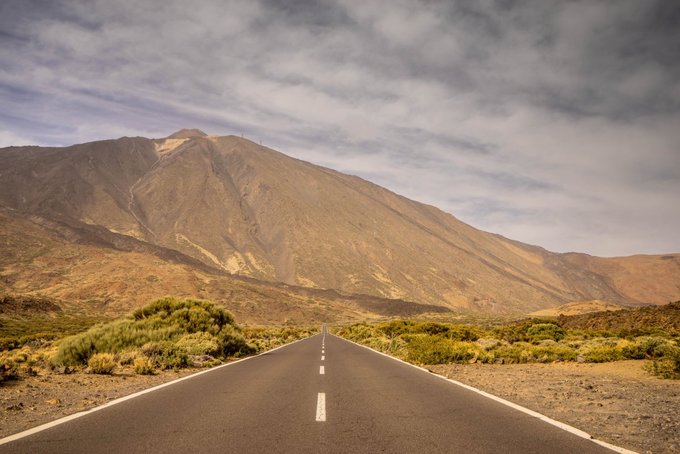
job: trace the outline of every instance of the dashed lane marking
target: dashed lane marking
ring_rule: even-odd
[[[318,393],[317,403],[316,416],[316,421],[321,422],[325,422],[326,420],[326,412],[325,397],[325,393]]]

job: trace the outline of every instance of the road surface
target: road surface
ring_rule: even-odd
[[[612,453],[609,449],[430,374],[328,334],[323,333],[273,351],[162,388],[0,446],[0,453],[139,453],[143,452],[178,453],[462,453]]]

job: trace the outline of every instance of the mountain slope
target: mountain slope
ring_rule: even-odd
[[[0,204],[20,212],[69,222],[95,225],[193,258],[214,269],[274,282],[414,301],[447,307],[506,313],[525,313],[574,301],[599,299],[621,304],[663,303],[680,298],[680,254],[641,258],[603,259],[580,254],[556,254],[476,229],[435,208],[409,200],[362,179],[300,161],[241,138],[207,136],[199,130],[183,130],[164,139],[125,138],[59,148],[15,147],[0,150]]]
[[[33,215],[28,217],[0,208],[0,258],[0,301],[2,296],[22,295],[40,301],[23,310],[5,311],[1,306],[0,334],[11,317],[29,320],[35,315],[45,312],[64,312],[103,317],[120,316],[155,299],[169,295],[209,299],[231,310],[241,323],[284,323],[345,322],[378,318],[386,316],[412,316],[432,312],[442,312],[442,308],[362,295],[347,295],[332,291],[299,288],[231,276],[174,251],[151,245],[94,227],[74,227]],[[60,301],[59,305],[49,304],[44,296]]]

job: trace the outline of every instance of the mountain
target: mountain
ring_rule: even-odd
[[[526,313],[576,301],[601,300],[624,305],[662,304],[680,298],[680,254],[605,259],[581,254],[559,254],[479,230],[434,207],[412,201],[362,179],[304,162],[236,136],[209,136],[199,130],[185,129],[163,139],[125,138],[87,143],[63,148],[15,147],[0,149],[0,202],[7,216],[35,217],[66,226],[73,231],[98,233],[181,257],[190,267],[209,268],[214,273],[241,275],[267,282],[420,303],[452,309],[504,313]]]
[[[72,316],[79,318],[85,315],[109,318],[117,317],[158,298],[169,295],[208,299],[228,308],[236,315],[240,323],[255,324],[287,323],[300,324],[318,322],[346,322],[397,316],[410,317],[425,313],[445,312],[444,308],[365,295],[350,295],[331,290],[308,289],[229,275],[182,254],[110,232],[104,228],[53,221],[34,215],[26,216],[14,211],[0,208],[0,298],[0,337],[18,323],[24,327],[21,332],[34,329],[30,324],[44,314],[62,318]]]

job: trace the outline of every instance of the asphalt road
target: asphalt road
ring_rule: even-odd
[[[0,453],[130,453],[143,452],[176,453],[198,452],[213,453],[379,453],[612,453],[608,449],[430,374],[330,335],[320,334],[277,350],[182,381],[0,446]]]

